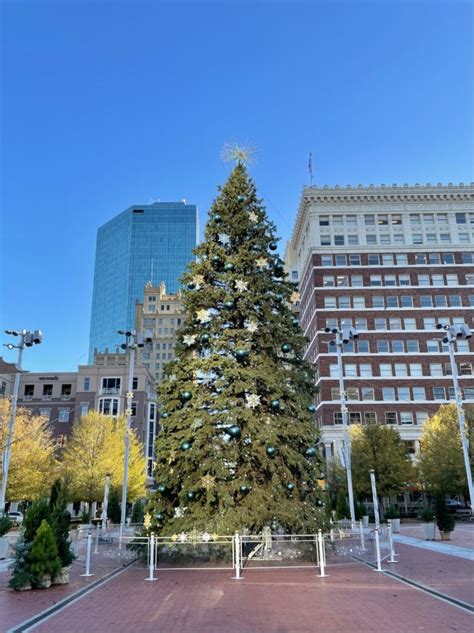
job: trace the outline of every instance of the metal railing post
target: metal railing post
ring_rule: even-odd
[[[320,566],[320,572],[319,577],[326,577],[325,568],[326,560],[325,556],[324,537],[321,530],[319,530],[318,533],[319,554]]]
[[[374,532],[375,536],[375,543],[376,555],[377,569],[373,571],[383,571],[381,565],[380,544],[379,533],[379,529],[380,528],[376,527]]]
[[[388,536],[390,552],[390,557],[388,560],[389,563],[395,563],[399,562],[395,559],[396,554],[394,549],[393,538],[393,532],[391,520],[387,520],[388,526]]]
[[[149,565],[149,576],[144,580],[149,581],[154,581],[158,579],[154,577],[154,556],[155,538],[153,534],[149,537],[148,541],[149,555],[148,559]]]
[[[86,570],[84,574],[80,574],[82,575],[80,576],[87,577],[94,575],[90,573],[91,552],[92,546],[92,534],[89,532],[87,536],[87,540],[86,561]]]
[[[235,544],[235,576],[232,577],[232,579],[238,580],[242,579],[241,572],[241,556],[242,552],[241,549],[241,541],[240,536],[237,531],[234,536]]]
[[[363,527],[363,520],[359,521],[359,528],[361,545],[361,549],[364,551],[366,550],[365,545],[365,539]]]

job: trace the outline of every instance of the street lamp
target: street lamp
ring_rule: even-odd
[[[358,333],[353,327],[343,324],[341,329],[327,327],[324,331],[334,333],[336,338],[328,343],[332,346],[336,346],[337,351],[340,403],[344,436],[344,457],[348,491],[350,513],[352,526],[354,526],[356,521],[354,499],[352,480],[351,459],[351,443],[348,425],[348,414],[346,394],[344,384],[344,379],[342,355],[343,345],[358,338]]]
[[[130,449],[130,435],[132,411],[133,391],[133,377],[135,361],[135,352],[137,348],[143,348],[146,342],[148,343],[152,341],[151,337],[144,338],[143,333],[129,330],[119,330],[118,334],[125,336],[127,340],[120,346],[124,350],[129,350],[128,388],[126,395],[126,426],[124,442],[124,465],[121,506],[120,533],[119,545],[121,546],[123,532],[126,519],[126,509],[128,481],[128,472]]]
[[[11,456],[11,448],[13,441],[14,428],[16,415],[18,395],[20,383],[20,378],[22,370],[22,363],[23,351],[25,347],[31,347],[42,342],[43,336],[40,330],[29,331],[25,330],[5,330],[6,334],[16,337],[21,337],[17,345],[10,343],[4,344],[9,350],[18,349],[18,359],[16,365],[17,371],[15,375],[14,389],[12,397],[11,412],[6,444],[3,454],[2,467],[2,482],[0,494],[0,513],[4,512],[5,506],[9,464]]]
[[[471,329],[465,324],[444,324],[438,323],[435,328],[444,330],[446,334],[442,341],[443,343],[448,345],[448,349],[450,357],[451,370],[453,381],[458,418],[465,468],[466,472],[471,509],[471,515],[474,511],[474,493],[472,475],[469,456],[468,441],[465,430],[465,417],[462,405],[462,393],[459,386],[457,366],[454,354],[454,344],[456,340],[466,340],[472,337]]]

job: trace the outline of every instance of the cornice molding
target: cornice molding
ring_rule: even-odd
[[[417,183],[411,187],[407,184],[401,185],[394,184],[389,186],[383,184],[379,186],[371,185],[365,187],[361,185],[354,187],[350,185],[330,187],[326,185],[319,187],[315,185],[303,189],[291,240],[292,247],[297,249],[297,243],[306,212],[311,205],[353,204],[376,203],[410,203],[428,202],[437,203],[474,201],[474,182],[467,185],[463,183],[456,185],[449,183],[445,185],[440,183],[436,185],[427,184],[421,185]]]

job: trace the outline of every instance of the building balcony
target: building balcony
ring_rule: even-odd
[[[100,394],[101,396],[106,395],[112,396],[113,395],[115,396],[120,395],[120,388],[114,387],[116,388],[103,388],[100,390]]]
[[[43,401],[51,401],[52,399],[52,395],[43,395],[42,398]]]
[[[23,398],[24,401],[32,401],[33,399],[33,395],[25,395]]]
[[[61,396],[61,400],[64,401],[69,401],[71,398],[72,397],[71,394],[62,394]]]

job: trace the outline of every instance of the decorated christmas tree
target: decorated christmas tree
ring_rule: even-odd
[[[320,475],[314,414],[314,377],[311,367],[303,359],[304,337],[291,307],[297,287],[285,278],[283,263],[277,253],[275,227],[268,219],[242,158],[236,165],[212,206],[203,241],[195,250],[196,258],[184,276],[183,302],[187,316],[176,351],[176,360],[167,365],[166,377],[159,391],[162,431],[157,440],[156,489],[147,506],[147,523],[156,534],[170,535],[193,530],[210,533],[231,534],[236,530],[260,531],[264,526],[298,532],[313,532],[322,522],[324,510],[318,479]]]

